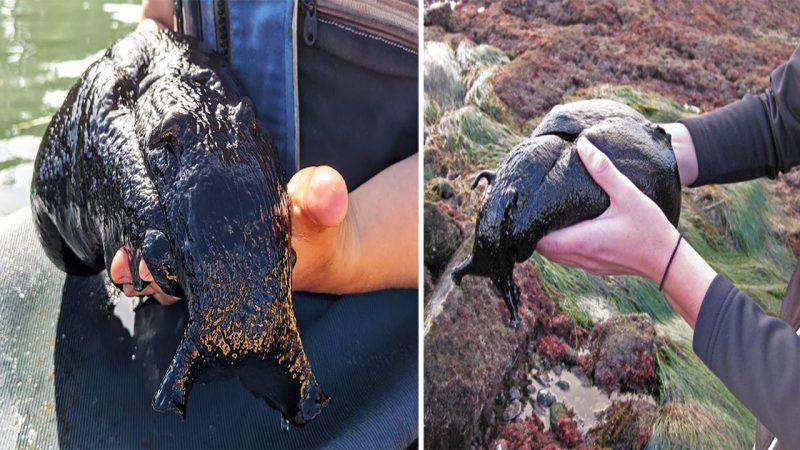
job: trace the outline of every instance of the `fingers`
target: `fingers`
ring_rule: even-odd
[[[340,173],[327,166],[305,168],[296,173],[288,183],[287,190],[292,202],[293,217],[312,225],[324,227],[334,227],[340,225],[348,210],[348,193],[346,184]]]
[[[581,137],[577,143],[577,151],[584,165],[589,173],[595,181],[609,196],[613,202],[618,199],[623,199],[635,190],[637,190],[634,184],[623,174],[616,168],[609,158],[598,149],[585,137]]]
[[[562,262],[571,255],[576,254],[594,253],[595,248],[590,248],[597,238],[599,230],[597,230],[594,221],[585,221],[572,226],[549,233],[540,240],[537,245],[536,250],[544,256],[548,258]]]
[[[120,284],[132,284],[132,278],[130,268],[130,257],[126,248],[122,247],[115,254],[112,260],[110,271],[110,276],[113,283]]]
[[[136,291],[132,285],[133,280],[130,268],[130,254],[126,248],[122,247],[117,251],[112,260],[110,272],[112,282],[123,285],[123,291],[125,295],[129,297],[144,296],[152,296],[161,304],[168,305],[176,302],[180,298],[165,294],[156,283],[153,283],[153,277],[143,259],[139,264],[139,275],[142,280],[150,283],[142,291]]]

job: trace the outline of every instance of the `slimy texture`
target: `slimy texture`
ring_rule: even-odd
[[[312,372],[296,326],[291,293],[291,272],[295,262],[285,179],[271,138],[257,121],[251,102],[242,93],[227,63],[195,40],[167,31],[134,33],[118,42],[83,74],[46,130],[36,159],[31,194],[33,217],[41,243],[51,261],[70,274],[93,274],[110,267],[113,256],[121,246],[130,249],[133,284],[138,290],[145,286],[138,273],[139,260],[144,260],[164,292],[187,299],[190,320],[181,343],[153,401],[154,409],[184,415],[192,384],[237,376],[250,391],[281,412],[288,421],[299,427],[315,417],[329,401]]]
[[[556,106],[543,119],[530,138],[516,146],[494,172],[482,171],[473,186],[485,178],[490,184],[477,218],[472,254],[454,269],[452,275],[457,284],[467,274],[489,277],[503,295],[511,315],[511,324],[516,327],[520,322],[517,310],[519,291],[512,277],[513,264],[530,258],[539,240],[548,233],[599,216],[609,207],[610,199],[589,175],[576,151],[578,137],[585,137],[610,158],[614,165],[659,206],[671,223],[677,224],[680,212],[680,182],[676,160],[668,133],[628,106],[608,100],[587,100]]]

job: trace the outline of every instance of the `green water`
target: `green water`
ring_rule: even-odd
[[[91,0],[87,1],[61,0],[0,0],[0,218],[26,205],[33,161],[41,137],[50,118],[60,105],[69,89],[87,66],[100,57],[102,51],[119,38],[132,31],[139,19],[140,11],[137,2]]]

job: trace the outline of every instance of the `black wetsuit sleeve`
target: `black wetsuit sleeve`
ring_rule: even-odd
[[[797,48],[788,61],[772,72],[770,87],[759,95],[747,95],[742,99],[710,113],[680,121],[689,129],[696,151],[698,162],[698,177],[693,186],[716,183],[727,183],[747,180],[765,176],[773,178],[780,172],[786,172],[800,162],[800,48]]]
[[[744,405],[777,437],[784,448],[800,448],[800,338],[786,322],[766,314],[746,295],[740,291],[721,275],[717,275],[706,293],[697,320],[693,340],[693,348],[696,354]]]

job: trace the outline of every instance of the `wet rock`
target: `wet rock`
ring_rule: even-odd
[[[589,432],[589,438],[593,440],[595,445],[605,448],[645,449],[649,441],[652,427],[657,415],[656,406],[646,401],[630,401],[616,402],[606,411],[602,413],[603,423]]]
[[[426,202],[424,206],[424,259],[425,265],[430,271],[433,277],[438,277],[463,240],[463,233],[457,222],[444,212],[434,203]]]
[[[441,27],[445,30],[450,30],[450,20],[452,13],[452,9],[449,1],[443,1],[441,2],[434,2],[426,7],[424,13],[424,24],[426,27],[433,26],[437,26]]]
[[[521,414],[522,410],[522,404],[519,399],[515,399],[507,406],[503,413],[503,420],[506,422],[511,422]]]
[[[618,390],[622,392],[654,393],[657,387],[655,349],[655,329],[651,320],[646,314],[636,314],[616,317],[596,326],[592,332],[592,343],[590,367],[596,385],[607,392]]]
[[[521,394],[520,390],[516,386],[512,386],[509,391],[509,399],[514,400],[521,398]]]
[[[522,323],[518,329],[510,328],[505,303],[489,280],[477,277],[464,279],[460,286],[454,286],[446,268],[425,308],[423,332],[424,336],[424,386],[426,445],[432,448],[451,448],[486,447],[491,443],[486,438],[482,424],[493,423],[492,415],[498,394],[507,390],[504,380],[512,379],[518,371],[523,370],[535,318],[533,310],[543,303],[553,301],[544,295],[538,283],[535,266],[530,261],[516,266],[515,277],[523,286],[520,307]],[[472,246],[468,238],[453,258],[463,257]]]
[[[465,90],[461,80],[461,69],[455,57],[455,53],[447,44],[439,42],[426,42],[424,49],[424,91],[441,109],[445,110],[461,106],[464,98]]]
[[[560,388],[561,390],[568,391],[570,388],[569,382],[568,382],[565,380],[560,380],[556,382],[556,386]]]
[[[555,395],[550,392],[549,390],[545,389],[540,389],[536,395],[537,403],[543,407],[548,408],[554,403],[556,399]]]

